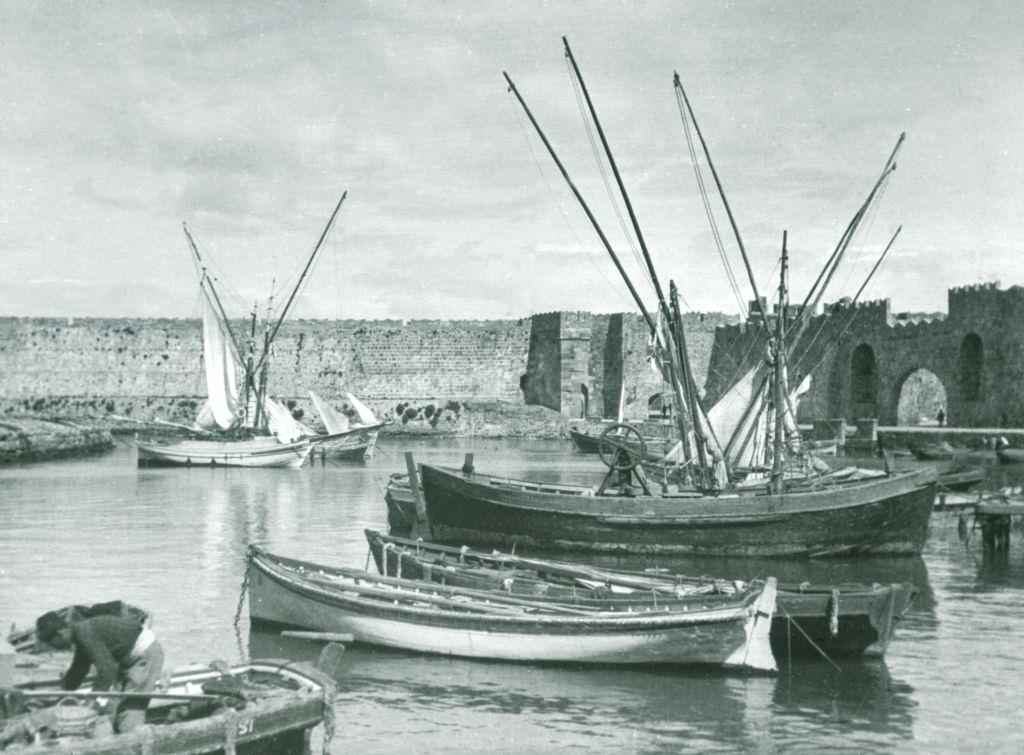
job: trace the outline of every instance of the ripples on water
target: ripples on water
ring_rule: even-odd
[[[1024,532],[1014,529],[1008,560],[983,561],[977,533],[971,553],[958,541],[955,515],[936,513],[924,558],[784,562],[735,559],[676,559],[658,564],[683,571],[739,578],[773,575],[787,581],[913,581],[922,594],[899,628],[885,661],[842,662],[839,670],[820,660],[801,661],[773,676],[740,676],[701,670],[539,666],[469,661],[358,647],[348,648],[339,669],[337,751],[386,752],[470,751],[590,752],[823,750],[1022,751],[1024,740],[1017,725],[1019,680],[1024,676],[1024,610]],[[594,458],[571,454],[568,443],[465,440],[402,442],[391,440],[370,464],[320,464],[300,470],[136,469],[134,449],[122,449],[99,459],[0,468],[0,621],[22,625],[56,605],[121,598],[153,610],[170,666],[238,655],[233,625],[248,542],[258,542],[284,555],[364,568],[367,554],[363,528],[386,528],[383,488],[390,473],[404,469],[401,451],[412,447],[418,460],[457,464],[465,451],[474,451],[478,470],[536,479],[593,484],[604,468]],[[320,647],[262,632],[246,633],[252,655],[315,660]]]

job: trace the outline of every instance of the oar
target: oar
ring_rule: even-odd
[[[42,691],[19,691],[20,695],[30,698],[38,698],[73,697],[85,699],[107,698],[126,699],[144,698],[153,699],[184,700],[195,700],[199,701],[216,700],[232,695],[219,695],[176,693],[143,692],[105,691],[72,691],[64,690]]]

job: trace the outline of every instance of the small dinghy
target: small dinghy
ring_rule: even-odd
[[[108,717],[97,712],[90,703],[101,697],[115,700],[133,693],[70,691],[39,685],[4,690],[0,700],[0,751],[23,754],[65,752],[96,754],[105,753],[182,753],[234,752],[297,753],[309,752],[310,731],[326,721],[325,737],[331,737],[334,685],[330,677],[309,665],[283,660],[255,660],[232,666],[195,667],[175,672],[164,686],[142,696],[149,698],[145,725],[125,733],[113,733]]]

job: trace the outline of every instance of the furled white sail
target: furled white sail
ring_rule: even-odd
[[[728,443],[734,434],[754,396],[754,381],[759,365],[755,365],[730,388],[707,412],[709,421],[717,437],[724,443]]]
[[[238,394],[236,366],[240,367],[224,323],[205,294],[202,298],[204,358],[208,398],[209,410],[217,426],[225,430],[234,424],[238,408]]]
[[[268,397],[263,402],[263,408],[268,419],[268,426],[271,432],[283,443],[291,443],[306,435],[300,425],[296,422],[287,408],[275,400]]]
[[[346,397],[359,416],[360,422],[364,425],[370,425],[379,424],[379,421],[372,410],[350,393],[346,393]]]
[[[332,434],[343,433],[349,430],[350,423],[347,417],[343,414],[339,412],[324,399],[313,391],[309,391],[309,394],[318,414],[323,422],[327,433]]]

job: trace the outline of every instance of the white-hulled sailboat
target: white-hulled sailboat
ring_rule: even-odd
[[[352,423],[344,413],[338,411],[325,399],[313,391],[308,392],[328,436],[324,440],[317,443],[317,448],[327,456],[336,459],[359,460],[368,460],[373,457],[379,432],[386,422],[379,420],[370,408],[350,393],[345,394],[348,402],[358,417],[358,423]]]
[[[344,193],[334,210],[284,308],[272,326],[268,319],[262,352],[257,355],[254,313],[246,359],[241,358],[242,349],[227,317],[217,291],[187,226],[184,231],[199,273],[202,305],[204,366],[208,396],[192,427],[182,426],[188,434],[150,438],[137,442],[139,464],[235,466],[252,467],[302,467],[317,442],[334,439],[329,435],[319,435],[295,420],[288,409],[268,394],[267,382],[270,351],[278,332],[327,237],[345,198]]]

